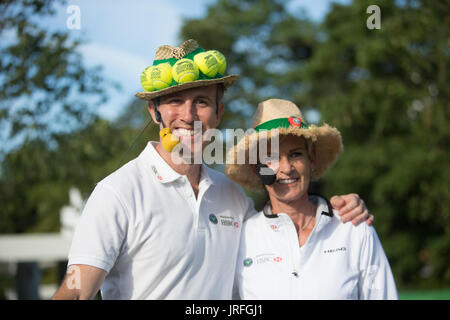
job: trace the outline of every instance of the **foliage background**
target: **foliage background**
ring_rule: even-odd
[[[218,0],[210,5],[204,17],[184,20],[180,32],[180,41],[190,38],[198,40],[202,47],[219,49],[227,57],[229,73],[241,74],[240,82],[226,92],[226,110],[221,128],[247,128],[257,103],[272,96],[290,99],[300,106],[310,122],[325,122],[337,127],[342,133],[345,150],[336,165],[317,186],[325,196],[354,192],[360,194],[375,217],[375,225],[393,270],[399,289],[450,288],[450,202],[449,129],[450,2],[425,0],[409,1],[357,1],[347,4],[334,4],[322,22],[314,22],[301,12],[290,12],[284,0]],[[0,175],[0,233],[47,232],[59,230],[59,209],[68,202],[68,189],[75,185],[87,197],[97,182],[116,169],[124,152],[148,119],[145,104],[135,99],[130,100],[123,113],[114,121],[101,119],[94,108],[108,98],[101,89],[107,81],[99,70],[86,68],[77,50],[81,39],[72,39],[65,32],[50,32],[39,27],[36,20],[52,14],[53,2],[43,0],[3,1],[0,5],[0,37],[13,32],[16,41],[2,41],[0,47],[0,135],[2,139]],[[151,124],[124,161],[134,158],[148,141],[158,138],[156,126]],[[374,3],[381,8],[381,30],[368,30],[366,8]],[[260,207],[261,195],[250,194]]]

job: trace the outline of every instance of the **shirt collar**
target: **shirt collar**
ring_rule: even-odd
[[[183,176],[170,167],[168,163],[162,158],[155,148],[155,145],[159,142],[149,141],[147,145],[142,154],[145,163],[149,168],[152,174],[162,183],[169,183],[174,181],[178,179]],[[211,174],[211,169],[202,162],[201,169],[201,173],[200,177],[199,188],[208,187],[215,184]]]
[[[155,177],[156,179],[162,183],[168,183],[174,181],[182,176],[170,167],[168,163],[162,158],[155,148],[155,145],[159,142],[149,141],[146,147],[141,155],[143,157],[145,164],[149,168],[151,172]]]
[[[316,232],[318,232],[324,228],[329,222],[331,222],[334,215],[332,207],[329,201],[325,198],[319,195],[310,195],[310,200],[316,203],[317,207],[316,214]]]
[[[321,212],[319,214],[324,215],[329,217],[333,217],[333,210],[331,204],[328,199],[320,195],[316,194],[310,194],[309,196],[311,201],[315,202],[318,207],[317,208],[317,213]]]
[[[208,187],[215,184],[213,177],[212,179],[211,173],[212,169],[211,169],[203,163],[202,162],[201,169],[201,175],[200,177],[199,188]]]
[[[316,217],[319,217],[324,215],[328,217],[333,217],[333,210],[331,205],[329,201],[325,198],[319,195],[313,194],[314,195],[309,195],[310,201],[313,201],[317,206],[316,213]],[[274,214],[273,215],[271,205],[269,200],[265,205],[263,211],[265,217],[268,218],[276,218],[279,216],[276,214]]]

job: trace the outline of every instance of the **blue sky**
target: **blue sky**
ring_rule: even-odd
[[[66,29],[66,23],[71,14],[66,12],[69,5],[76,5],[80,8],[80,30],[70,30],[74,37],[80,37],[88,42],[80,47],[86,66],[92,66],[101,65],[107,78],[119,83],[122,87],[120,91],[111,90],[109,101],[99,109],[100,114],[105,117],[111,119],[117,116],[127,103],[133,99],[136,92],[140,91],[139,75],[144,68],[151,64],[157,47],[162,44],[179,45],[178,33],[182,23],[183,18],[201,17],[205,14],[208,5],[216,0],[203,0],[193,1],[171,0],[160,1],[146,0],[112,1],[102,0],[68,0],[66,5],[58,8],[56,15],[42,22],[47,29]],[[288,8],[293,11],[304,10],[308,16],[315,20],[321,20],[327,12],[332,1],[324,0],[295,0],[290,2]],[[339,2],[347,3],[350,1],[340,0]]]

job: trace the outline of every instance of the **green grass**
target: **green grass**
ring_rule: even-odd
[[[399,299],[402,300],[450,300],[450,289],[445,289],[443,290],[427,290],[407,291],[403,291],[399,292]]]

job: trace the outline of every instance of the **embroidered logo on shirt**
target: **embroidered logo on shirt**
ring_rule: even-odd
[[[268,253],[270,254],[261,254],[257,255],[252,258],[249,257],[244,260],[244,265],[247,266],[251,266],[249,265],[254,263],[253,262],[257,265],[261,264],[272,263],[279,263],[283,261],[283,258],[273,253]],[[245,265],[245,264],[247,260],[251,261],[252,262],[248,265]]]
[[[251,258],[247,258],[245,259],[244,259],[243,263],[245,267],[248,267],[252,265],[253,264],[253,260]]]
[[[347,250],[346,247],[339,247],[339,248],[324,250],[323,253],[326,254],[341,252],[345,252]]]
[[[156,176],[159,180],[162,180],[162,178],[159,174],[156,168],[154,168],[156,167],[152,165],[151,168],[152,166],[152,170]]]
[[[235,221],[235,217],[231,216],[221,216],[220,214],[217,218],[214,214],[209,215],[209,219],[212,223],[216,224],[220,225],[219,226],[236,228],[236,229],[240,227],[239,221]]]
[[[224,226],[232,226],[233,224],[234,217],[233,219],[233,217],[223,216],[219,216],[221,225]]]
[[[283,260],[282,257],[275,257],[273,260],[276,262],[281,262]]]
[[[209,216],[209,220],[214,224],[217,224],[218,223],[218,219],[217,218],[214,214],[210,214]]]

